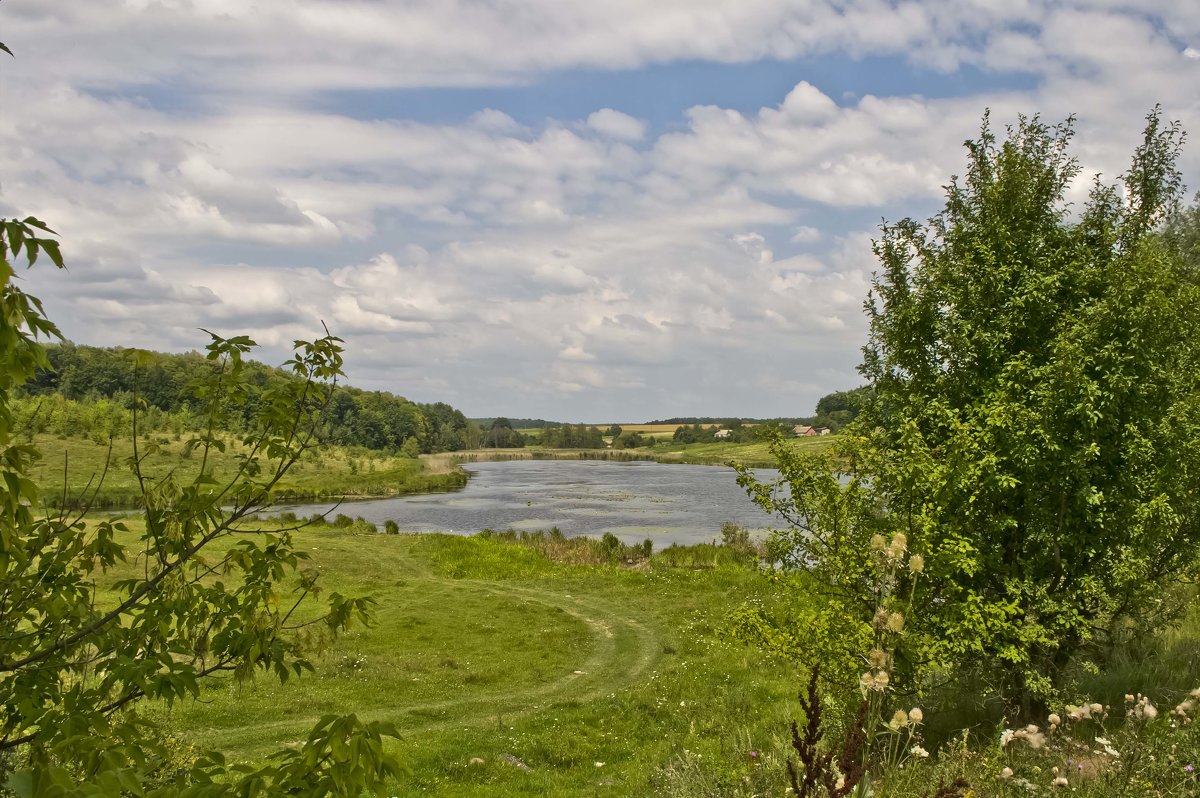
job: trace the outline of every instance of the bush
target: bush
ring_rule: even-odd
[[[981,678],[990,691],[1031,716],[1062,687],[1073,656],[1102,649],[1127,624],[1154,629],[1175,619],[1180,608],[1168,587],[1193,573],[1200,550],[1200,506],[1190,494],[1200,477],[1200,279],[1154,232],[1178,198],[1180,179],[1174,167],[1183,133],[1153,112],[1122,187],[1094,183],[1088,203],[1075,212],[1064,199],[1080,168],[1068,154],[1072,122],[1053,128],[1024,117],[1001,143],[985,121],[978,139],[969,142],[966,176],[950,181],[944,211],[925,224],[908,219],[884,227],[875,248],[880,265],[868,305],[870,335],[861,370],[871,383],[861,413],[838,438],[833,453],[803,453],[778,440],[773,447],[791,492],[784,498],[743,469],[739,479],[764,509],[781,512],[795,525],[776,537],[772,549],[783,570],[805,575],[793,584],[821,595],[829,609],[808,632],[820,641],[795,653],[850,659],[876,608],[873,553],[896,542],[922,567],[898,574],[893,594],[913,607],[902,642],[897,674],[908,679],[937,668],[950,678]]]

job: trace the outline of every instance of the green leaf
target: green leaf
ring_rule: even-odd
[[[6,783],[7,787],[22,798],[31,798],[33,795],[33,774],[28,771],[14,771],[9,774]]]
[[[64,263],[60,251],[58,242],[50,239],[39,239],[40,243],[43,250],[55,265],[60,269],[64,267]]]

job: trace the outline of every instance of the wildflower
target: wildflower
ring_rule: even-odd
[[[1104,708],[1102,704],[1097,703],[1093,703],[1090,705],[1090,709],[1093,714],[1099,715],[1104,713]]]
[[[914,707],[909,711],[908,716],[911,723],[915,724],[919,724],[923,722],[923,712],[920,708]]]
[[[878,552],[883,552],[887,547],[887,543],[884,537],[878,533],[872,536],[870,543],[871,549]]]
[[[888,663],[888,657],[887,653],[880,649],[874,649],[868,654],[868,659],[872,667],[877,668],[885,668]]]
[[[1011,729],[1004,729],[1001,734],[999,743],[1002,748],[1006,747],[1016,736],[1016,732]]]
[[[1200,686],[1190,692],[1189,696],[1196,699],[1200,699]]]
[[[594,764],[595,767],[599,768],[604,766],[606,764],[602,761],[596,761]]]
[[[1061,724],[1061,717],[1055,713],[1051,713],[1048,718],[1048,722],[1051,728],[1055,728]]]
[[[889,615],[888,611],[883,607],[879,607],[874,615],[872,623],[874,627],[877,631],[882,631],[888,626]]]
[[[1069,786],[1068,779],[1064,776],[1057,776],[1053,782],[1053,786],[1058,787],[1065,787]]]
[[[1026,741],[1032,749],[1039,749],[1045,744],[1045,735],[1040,732],[1028,732],[1024,735]]]
[[[1158,711],[1156,707],[1150,702],[1148,698],[1139,694],[1135,705],[1126,711],[1128,717],[1147,720],[1152,720],[1157,717]]]
[[[888,548],[887,553],[889,560],[894,561],[900,560],[907,548],[907,537],[902,533],[897,533],[893,538]]]
[[[914,745],[910,750],[911,754],[919,758],[929,758],[929,752],[925,749],[919,745]]]
[[[894,633],[899,633],[904,629],[905,618],[902,612],[893,612],[888,618],[886,624],[888,630]]]
[[[1184,767],[1184,771],[1190,774],[1194,772],[1195,770],[1194,766],[1191,764],[1189,764]]]
[[[893,729],[899,729],[908,725],[909,719],[908,714],[902,709],[897,709],[888,725]]]
[[[860,678],[860,687],[864,692],[873,691],[881,692],[885,691],[890,680],[889,676],[886,670],[880,670],[873,674],[870,672],[863,673]]]
[[[925,564],[923,556],[920,554],[915,554],[910,557],[908,564],[908,568],[911,574],[919,574],[923,572]]]
[[[1001,779],[1008,779],[1012,777],[1014,772],[1010,767],[1004,767],[999,774]]]
[[[1105,753],[1110,756],[1117,757],[1119,756],[1119,752],[1113,748],[1110,741],[1103,737],[1095,737],[1095,742],[1103,747]]]

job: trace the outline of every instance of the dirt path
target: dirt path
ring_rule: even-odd
[[[515,598],[557,608],[586,625],[591,636],[591,650],[587,658],[575,664],[574,670],[553,681],[498,693],[406,707],[399,716],[385,714],[379,717],[396,723],[402,734],[435,730],[458,726],[470,726],[519,719],[549,708],[559,701],[586,701],[606,695],[638,681],[663,654],[663,641],[659,632],[609,602],[594,596],[578,596],[557,590],[517,586],[501,582],[464,582],[460,586],[510,598]]]
[[[596,595],[576,595],[565,590],[524,586],[505,581],[459,580],[426,576],[445,588],[531,603],[559,609],[588,628],[590,642],[588,650],[557,679],[510,689],[499,689],[440,701],[408,705],[373,706],[355,711],[361,719],[385,721],[395,724],[403,738],[431,731],[503,724],[549,710],[561,702],[589,701],[617,691],[644,678],[664,653],[664,640],[660,630],[631,615],[628,609]],[[242,725],[241,732],[261,741],[266,750],[274,750],[289,734],[308,730],[319,718],[315,715]]]

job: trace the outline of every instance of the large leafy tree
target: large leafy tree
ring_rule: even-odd
[[[1157,231],[1175,206],[1181,190],[1175,159],[1184,136],[1155,111],[1119,186],[1096,180],[1083,207],[1071,208],[1065,197],[1080,169],[1069,153],[1072,121],[1053,127],[1027,117],[998,137],[985,120],[978,138],[967,143],[967,174],[949,183],[944,210],[925,224],[910,219],[884,225],[875,249],[880,265],[867,307],[871,327],[861,370],[870,383],[862,410],[833,453],[807,455],[776,445],[790,494],[783,498],[745,472],[741,479],[764,506],[781,512],[794,523],[775,540],[781,562],[824,596],[821,621],[783,639],[853,665],[855,648],[871,640],[870,621],[879,608],[908,611],[895,660],[900,676],[927,667],[982,675],[1009,700],[1028,706],[1056,689],[1072,657],[1135,625],[1154,628],[1176,616],[1172,585],[1194,574],[1200,546],[1200,507],[1194,494],[1200,469],[1200,297],[1195,272]],[[871,543],[898,540],[919,562],[882,591]]]

